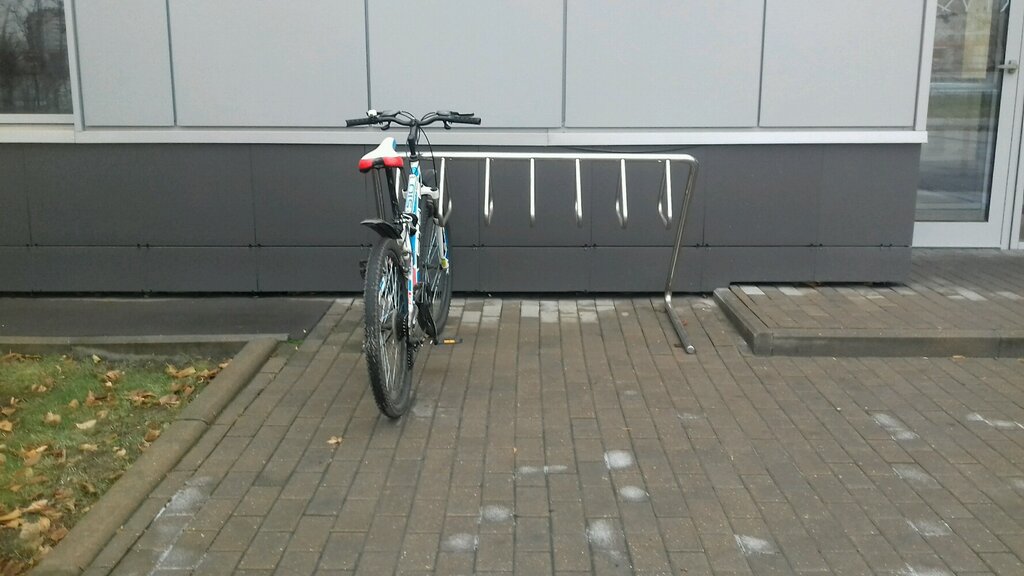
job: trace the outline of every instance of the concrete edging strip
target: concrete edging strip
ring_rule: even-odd
[[[774,346],[773,334],[767,327],[753,312],[749,307],[745,304],[728,288],[718,288],[713,293],[714,299],[748,344],[755,355],[771,355]]]
[[[30,573],[36,576],[77,575],[84,571],[141,504],[194,445],[207,429],[212,421],[239,391],[251,381],[276,348],[279,339],[269,337],[261,337],[249,341],[214,381],[216,385],[210,386],[195,398],[153,444],[72,529],[60,544],[52,549]]]

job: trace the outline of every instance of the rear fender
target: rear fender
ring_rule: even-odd
[[[401,238],[401,231],[398,227],[391,223],[380,219],[368,219],[362,221],[361,225],[368,227],[382,237],[393,239],[397,240]]]

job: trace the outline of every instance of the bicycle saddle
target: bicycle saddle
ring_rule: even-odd
[[[364,173],[375,168],[400,168],[404,167],[404,160],[397,150],[396,140],[392,136],[384,139],[378,147],[361,158],[358,164],[359,171]]]

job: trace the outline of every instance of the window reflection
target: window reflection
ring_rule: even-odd
[[[36,114],[51,113],[70,114],[72,110],[69,69],[63,0],[0,0],[0,114]]]
[[[974,0],[970,2],[941,0],[937,3],[936,26],[928,120],[929,142],[923,146],[917,207],[917,221],[987,221],[989,211],[1003,72],[995,66],[1003,63],[1009,12],[1009,0]]]

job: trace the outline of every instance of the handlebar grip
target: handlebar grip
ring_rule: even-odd
[[[454,116],[444,120],[450,123],[461,123],[466,124],[481,125],[481,118],[473,116]]]
[[[346,127],[350,127],[366,125],[371,125],[380,121],[376,118],[370,117],[362,117],[364,118],[350,119],[346,120]]]

